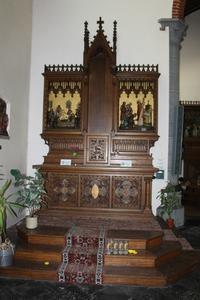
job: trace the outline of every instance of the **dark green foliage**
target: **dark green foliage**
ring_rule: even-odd
[[[47,205],[46,199],[47,195],[46,191],[44,187],[44,179],[41,173],[38,171],[35,172],[35,176],[25,176],[27,175],[21,173],[20,170],[16,169],[12,169],[11,172],[15,179],[14,185],[20,189],[17,191],[18,201],[21,201],[24,205],[29,211],[29,215],[32,216],[38,211],[40,210],[43,204]]]

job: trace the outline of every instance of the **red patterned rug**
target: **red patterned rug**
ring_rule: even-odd
[[[75,226],[72,226],[66,235],[66,245],[64,249],[62,254],[63,260],[59,269],[58,274],[60,282],[64,282],[76,284],[102,284],[103,261],[104,247],[104,243],[105,231],[103,227],[99,229],[83,228]]]

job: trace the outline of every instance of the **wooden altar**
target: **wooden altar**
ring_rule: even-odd
[[[116,47],[117,37],[116,22],[114,22],[113,39],[113,47],[110,47],[102,28],[103,22],[100,17],[98,23],[99,27],[92,43],[89,43],[89,34],[87,21],[85,25],[83,65],[44,66],[44,112],[42,137],[49,146],[49,152],[44,158],[44,162],[40,168],[45,177],[45,182],[49,198],[48,209],[41,210],[38,229],[26,230],[23,220],[16,228],[16,249],[13,267],[0,268],[0,276],[14,277],[65,282],[69,283],[110,284],[122,284],[152,286],[162,286],[175,281],[193,269],[200,261],[199,255],[189,247],[182,248],[183,239],[179,239],[168,229],[163,230],[151,211],[151,194],[152,178],[155,171],[149,150],[157,139],[158,66],[130,65],[116,65]],[[92,250],[93,256],[89,254],[92,240],[94,244]],[[95,273],[89,273],[92,268]]]
[[[158,82],[159,74],[157,65],[116,65],[117,49],[117,22],[114,22],[113,35],[113,46],[111,47],[104,33],[102,18],[98,22],[98,29],[93,41],[89,42],[88,25],[85,21],[83,65],[57,65],[45,66],[44,73],[44,106],[43,129],[42,137],[49,146],[49,151],[41,168],[46,180],[46,186],[50,199],[48,208],[82,212],[115,213],[122,215],[127,213],[138,214],[151,214],[151,192],[152,178],[155,171],[150,153],[150,149],[158,138],[157,133],[157,120]]]

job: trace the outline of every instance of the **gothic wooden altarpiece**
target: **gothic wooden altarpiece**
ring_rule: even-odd
[[[49,208],[56,209],[79,211],[94,211],[100,214],[105,212],[121,214],[126,213],[147,214],[151,212],[151,192],[152,178],[155,171],[152,164],[152,158],[150,154],[150,149],[158,138],[157,133],[157,112],[158,82],[159,74],[157,65],[116,65],[117,45],[117,22],[114,20],[113,37],[113,47],[111,47],[104,33],[102,18],[98,22],[98,29],[93,41],[89,43],[88,23],[85,21],[83,65],[53,65],[45,66],[44,73],[44,106],[43,129],[42,137],[49,146],[49,151],[41,167],[46,179],[46,187],[50,197]]]

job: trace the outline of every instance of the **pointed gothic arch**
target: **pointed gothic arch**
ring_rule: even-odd
[[[183,20],[184,18],[184,13],[186,4],[186,0],[173,0],[172,13],[172,18],[180,19]]]

